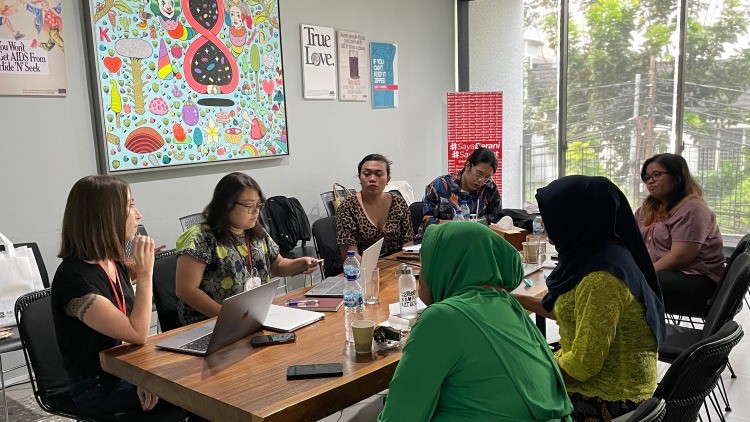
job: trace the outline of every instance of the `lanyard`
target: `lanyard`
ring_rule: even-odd
[[[115,297],[116,305],[120,311],[124,314],[126,314],[126,310],[125,297],[124,293],[120,279],[119,272],[113,260],[110,259],[109,262],[111,262],[113,267],[115,270],[115,279],[111,278],[104,265],[103,265],[101,261],[97,261],[97,263],[104,271],[110,283],[114,297]],[[119,297],[115,286],[116,284],[119,288],[120,294]]]
[[[249,240],[247,235],[245,235],[244,239],[247,251],[248,251],[247,261],[247,265],[250,276],[252,277],[252,275],[254,268],[252,261],[252,252],[251,243]]]

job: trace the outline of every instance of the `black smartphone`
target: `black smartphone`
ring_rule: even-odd
[[[331,363],[327,364],[292,365],[287,368],[287,380],[333,377],[343,376],[343,364],[339,363]]]
[[[286,343],[295,342],[297,338],[295,333],[280,333],[278,334],[264,335],[256,336],[251,338],[251,345],[255,347],[264,346],[275,344],[281,344]]]

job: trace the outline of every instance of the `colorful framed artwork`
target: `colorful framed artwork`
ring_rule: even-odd
[[[89,57],[97,134],[100,173],[117,173],[289,155],[278,0],[84,0],[89,47]]]

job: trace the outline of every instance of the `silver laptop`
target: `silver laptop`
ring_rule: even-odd
[[[218,318],[168,339],[155,345],[157,348],[205,356],[210,354],[260,329],[268,313],[274,296],[278,287],[280,279],[275,277],[268,283],[251,290],[235,295],[224,300]]]
[[[343,293],[346,277],[329,277],[317,285],[312,289],[305,293],[305,296],[320,297],[343,297]],[[384,238],[381,238],[363,252],[360,268],[364,268],[370,271],[377,267],[378,261]],[[360,274],[360,279],[366,279],[365,274]]]

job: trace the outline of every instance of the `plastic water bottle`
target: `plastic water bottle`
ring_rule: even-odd
[[[544,227],[542,217],[538,214],[534,219],[532,225],[533,229],[533,233],[534,235],[543,236],[544,232]]]
[[[461,201],[460,204],[459,211],[461,212],[462,216],[465,221],[470,221],[471,217],[471,213],[467,201]]]
[[[453,221],[465,221],[463,211],[460,206],[458,208],[454,209],[454,212]],[[463,204],[463,203],[464,202],[460,203]]]
[[[360,270],[360,263],[355,257],[355,251],[347,251],[347,257],[344,263],[343,268],[346,279],[343,293],[344,297],[344,306],[346,341],[349,343],[354,343],[353,332],[350,324],[355,320],[363,318],[363,293],[361,285],[359,284]]]
[[[400,311],[400,317],[407,319],[414,319],[417,315],[417,303],[416,280],[412,272],[412,268],[406,264],[401,264],[399,267],[400,276],[398,280]]]

